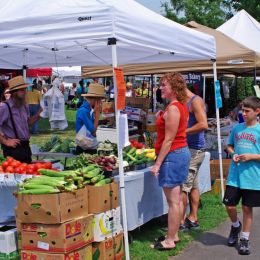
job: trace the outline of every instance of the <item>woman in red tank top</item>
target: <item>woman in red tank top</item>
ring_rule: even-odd
[[[163,189],[169,206],[168,217],[168,228],[167,235],[157,239],[153,246],[153,248],[160,250],[167,250],[175,248],[175,243],[179,241],[178,233],[181,217],[181,211],[180,207],[181,203],[181,186],[186,180],[188,173],[190,158],[190,154],[186,140],[186,130],[188,118],[188,111],[187,107],[184,103],[187,98],[186,95],[186,84],[185,80],[180,73],[175,72],[165,74],[161,79],[160,84],[161,82],[160,90],[161,88],[162,98],[170,100],[170,102],[165,111],[160,111],[157,116],[156,124],[157,130],[157,140],[155,146],[157,155],[157,159],[151,170],[151,173],[158,178],[159,184]]]

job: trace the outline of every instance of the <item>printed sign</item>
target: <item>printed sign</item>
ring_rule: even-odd
[[[218,109],[222,107],[222,98],[220,92],[220,84],[219,80],[216,80],[214,84],[215,88],[215,98],[216,106]]]
[[[117,89],[116,108],[117,110],[121,110],[125,108],[125,102],[126,90],[126,86],[124,81],[124,77],[123,74],[122,69],[118,68],[114,68],[114,73],[116,80]]]

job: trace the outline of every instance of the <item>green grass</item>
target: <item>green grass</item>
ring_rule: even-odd
[[[39,146],[45,143],[47,139],[48,139],[54,134],[60,135],[61,138],[64,139],[68,137],[74,138],[76,134],[75,131],[75,126],[76,110],[67,110],[69,109],[65,110],[66,116],[68,123],[68,128],[64,130],[51,130],[50,127],[49,119],[40,119],[39,122],[39,126],[40,134],[36,135],[32,135],[30,139],[30,144],[36,144]]]
[[[220,196],[209,193],[204,193],[201,197],[203,207],[199,211],[200,230],[189,232],[180,232],[180,236],[181,242],[177,244],[176,249],[168,251],[159,251],[151,249],[150,246],[153,242],[154,238],[164,234],[167,226],[166,221],[161,221],[161,218],[153,220],[144,225],[138,230],[131,232],[131,234],[133,237],[133,242],[130,246],[130,253],[131,259],[138,260],[144,260],[148,259],[159,260],[166,260],[170,256],[178,255],[180,252],[188,246],[190,242],[197,238],[201,233],[212,229],[219,225],[222,222],[227,219],[227,215],[226,211],[221,202]]]
[[[167,226],[166,221],[162,221],[162,218],[154,219],[135,231],[131,232],[134,240],[130,245],[130,255],[132,260],[165,260],[170,256],[177,255],[188,246],[191,241],[195,239],[200,234],[205,231],[207,231],[217,226],[222,222],[227,219],[227,215],[222,203],[219,195],[214,195],[210,193],[206,193],[201,196],[202,204],[202,209],[199,210],[199,218],[201,229],[196,231],[181,233],[180,236],[181,242],[177,244],[177,248],[174,250],[160,252],[152,249],[150,247],[155,237],[165,234],[166,226]],[[69,125],[67,129],[63,131],[57,130],[50,130],[50,125],[47,119],[41,119],[39,123],[41,134],[31,136],[31,144],[36,144],[40,146],[42,144],[54,134],[58,134],[62,138],[71,137],[71,138],[75,137],[75,127],[74,129],[76,112],[75,110],[66,110],[66,116]]]

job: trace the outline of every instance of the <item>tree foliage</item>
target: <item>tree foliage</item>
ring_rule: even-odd
[[[236,11],[239,11],[243,9],[246,11],[259,22],[260,22],[260,1],[258,0],[241,0],[237,1],[227,1],[230,2],[230,6]]]
[[[206,26],[213,28],[217,28],[233,16],[235,12],[244,9],[257,20],[260,21],[260,0],[242,0],[238,1],[230,0],[170,0],[167,2],[163,2],[162,7],[164,8],[165,16],[170,19],[182,24],[186,23],[190,21],[195,21]]]

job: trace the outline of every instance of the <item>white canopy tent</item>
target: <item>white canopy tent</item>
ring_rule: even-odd
[[[236,41],[242,44],[250,49],[260,53],[260,23],[257,21],[249,14],[244,10],[239,11],[239,12],[226,22],[216,29],[220,31]]]
[[[214,61],[216,57],[215,41],[213,37],[193,30],[173,22],[146,8],[132,0],[40,0],[36,1],[30,0],[7,0],[0,6],[0,68],[14,68],[52,66],[50,67],[81,65],[107,65],[112,64],[114,68],[119,64],[172,61],[171,62],[198,60],[212,60],[214,65],[214,74],[216,80],[216,65]],[[119,161],[120,186],[122,205],[126,258],[129,259],[127,228],[122,157],[122,149],[119,145],[118,153]],[[118,144],[120,144],[119,134],[120,130],[119,119],[120,111],[116,111],[117,137]],[[221,145],[219,151],[221,157]],[[217,108],[217,119],[219,117]],[[218,136],[220,141],[220,130]]]

